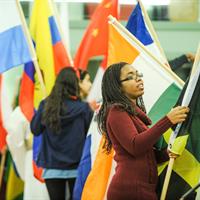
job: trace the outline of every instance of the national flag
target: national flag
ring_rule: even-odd
[[[79,47],[74,59],[74,66],[79,68],[86,69],[87,69],[88,60],[95,56],[106,56],[107,54],[108,40],[108,16],[111,15],[115,16],[117,19],[118,15],[118,0],[102,0],[102,1],[98,6],[95,11],[91,19],[91,21],[88,27],[87,28]]]
[[[100,136],[96,130],[97,130],[97,126],[96,115],[95,113],[91,122],[90,127],[88,131],[87,136],[84,147],[81,160],[78,169],[78,174],[75,185],[74,190],[74,192],[73,196],[74,200],[77,200],[81,199],[82,193],[82,191],[84,187],[85,182],[90,171],[94,162],[95,157],[97,153],[98,145],[99,147]]]
[[[6,72],[8,70],[12,68],[31,61],[31,57],[29,49],[25,35],[23,30],[22,23],[16,3],[17,2],[13,0],[8,1],[0,1],[0,53],[1,57],[0,62],[0,73],[4,72],[1,76],[0,95],[1,96],[0,103],[0,131],[1,129],[0,138],[0,150],[5,147],[6,143],[6,136],[5,123],[12,111],[14,107],[14,103],[16,96],[16,91],[18,91],[18,84],[16,81],[17,78],[19,81],[18,72],[16,72],[21,70],[19,69],[14,70],[16,73],[14,78],[12,75],[13,72]],[[12,76],[12,78],[9,80],[9,76]],[[15,88],[14,92],[12,88]]]
[[[109,154],[111,155],[105,157],[104,154],[105,152],[101,150],[105,140],[105,138],[101,139],[101,135],[100,134],[97,130],[98,130],[96,117],[97,113],[95,113],[91,122],[90,128],[89,128],[82,156],[78,169],[78,174],[75,185],[74,190],[73,199],[76,200],[82,199],[83,200],[91,199],[102,200],[105,195],[105,193],[110,174],[112,159],[112,154]],[[93,169],[94,174],[89,174],[92,176],[96,174],[96,171],[98,171],[98,176],[96,176],[95,179],[90,180],[92,181],[85,181],[88,179],[88,175],[93,168],[95,168],[95,173]],[[92,191],[86,189],[91,187],[95,190]],[[103,161],[107,165],[101,165]],[[95,187],[93,187],[94,185],[95,183]],[[101,183],[104,182],[104,184]],[[98,147],[100,146],[101,148]]]
[[[142,9],[143,6],[140,0],[132,12],[130,16],[127,24],[126,27],[139,41],[145,45],[150,52],[157,57],[164,63],[167,63],[167,61],[163,51],[157,38],[157,36],[153,28],[153,26],[151,22],[146,15],[148,15],[146,11]]]
[[[108,62],[108,66],[114,63],[121,62],[123,61],[132,64],[136,69],[144,74],[144,83],[145,87],[144,102],[148,113],[150,111],[155,103],[163,93],[168,90],[171,91],[171,88],[177,88],[179,91],[181,87],[182,89],[182,84],[179,80],[174,73],[167,69],[148,54],[148,50],[143,45],[143,48],[136,43],[137,39],[133,40],[127,36],[125,32],[121,31],[118,27],[113,24],[110,24],[110,32],[109,47]],[[123,46],[124,51],[120,51]],[[178,94],[176,98],[178,98]],[[170,101],[165,101],[168,102]]]
[[[174,127],[174,131],[171,135],[169,142],[169,150],[181,156],[175,160],[171,177],[170,176],[170,181],[167,194],[166,199],[179,199],[185,193],[190,189],[196,186],[200,179],[200,158],[199,154],[200,144],[199,133],[200,127],[199,123],[200,115],[200,100],[199,96],[200,86],[200,62],[197,64],[197,68],[195,72],[191,74],[189,81],[185,85],[178,100],[177,105],[182,105],[190,107],[190,111],[185,122],[179,124]],[[162,183],[166,172],[166,168],[160,175],[161,179],[161,183],[160,187],[162,188]],[[196,195],[196,192],[190,196],[190,199],[194,199]]]
[[[23,29],[22,24],[15,0],[3,1],[1,0],[0,3],[0,53],[1,57],[0,62],[0,73],[4,72],[8,70],[13,67],[15,67],[28,62],[32,60],[27,42]]]
[[[51,92],[56,76],[62,68],[68,66],[72,66],[71,60],[63,44],[60,33],[57,23],[57,19],[54,14],[54,7],[51,1],[45,0],[41,1],[39,0],[35,0],[33,6],[32,14],[30,21],[30,31],[35,48],[40,69],[42,73],[44,79],[45,85],[47,91],[47,95]],[[30,121],[32,117],[40,102],[44,97],[42,94],[41,87],[34,69],[33,63],[29,63],[25,67],[24,72],[20,94],[20,107],[26,118]],[[41,136],[37,136],[39,137],[34,137],[33,143],[33,154],[34,162],[33,160],[34,173],[37,178],[41,180],[42,168],[38,168],[35,163],[35,159],[37,159],[37,155],[39,146],[41,141]]]

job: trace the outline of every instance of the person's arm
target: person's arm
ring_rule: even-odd
[[[189,62],[187,56],[185,55],[183,55],[181,56],[169,61],[169,65],[170,65],[172,70],[174,71],[180,67],[184,64]]]
[[[44,102],[43,100],[40,104],[40,105],[37,111],[31,121],[30,128],[31,128],[31,132],[36,136],[40,135],[43,131],[45,128],[46,127],[42,124],[41,120],[42,122],[42,114],[44,103]]]
[[[140,133],[139,134],[133,122],[127,112],[119,110],[115,108],[110,111],[110,112],[108,116],[107,123],[108,128],[111,130],[114,136],[122,146],[125,149],[132,155],[135,156],[142,154],[148,150],[153,147],[153,146],[162,134],[172,126],[172,124],[170,120],[165,116],[152,127]]]

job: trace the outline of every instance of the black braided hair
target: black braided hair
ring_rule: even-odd
[[[112,145],[111,141],[108,134],[106,126],[106,120],[108,111],[111,106],[115,105],[119,106],[122,110],[124,110],[131,115],[135,115],[136,114],[132,101],[122,92],[121,91],[121,85],[120,78],[121,70],[125,65],[129,65],[128,63],[124,62],[121,62],[110,65],[105,72],[102,81],[102,105],[97,116],[98,126],[99,129],[102,134],[105,135],[106,139],[104,146],[104,147],[108,154],[111,151]],[[137,99],[137,105],[145,112],[145,108],[143,103],[142,98],[137,98],[140,99],[139,103]]]
[[[56,79],[55,84],[49,96],[47,97],[45,101],[44,110],[42,116],[42,123],[51,129],[54,133],[59,133],[61,127],[60,116],[62,108],[66,105],[64,103],[66,99],[80,98],[79,97],[79,89],[78,78],[75,71],[72,67],[66,67],[61,70]]]

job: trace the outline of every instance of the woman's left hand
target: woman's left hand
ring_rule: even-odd
[[[179,155],[172,152],[168,150],[167,149],[169,157],[172,158],[177,159],[175,158],[179,157]]]

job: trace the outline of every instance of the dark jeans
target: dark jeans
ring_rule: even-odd
[[[53,200],[65,200],[66,195],[67,197],[66,190],[66,184],[68,181],[68,184],[70,192],[70,200],[72,200],[73,190],[75,182],[75,178],[70,178],[72,179],[45,179],[45,184],[46,184],[50,199]]]

